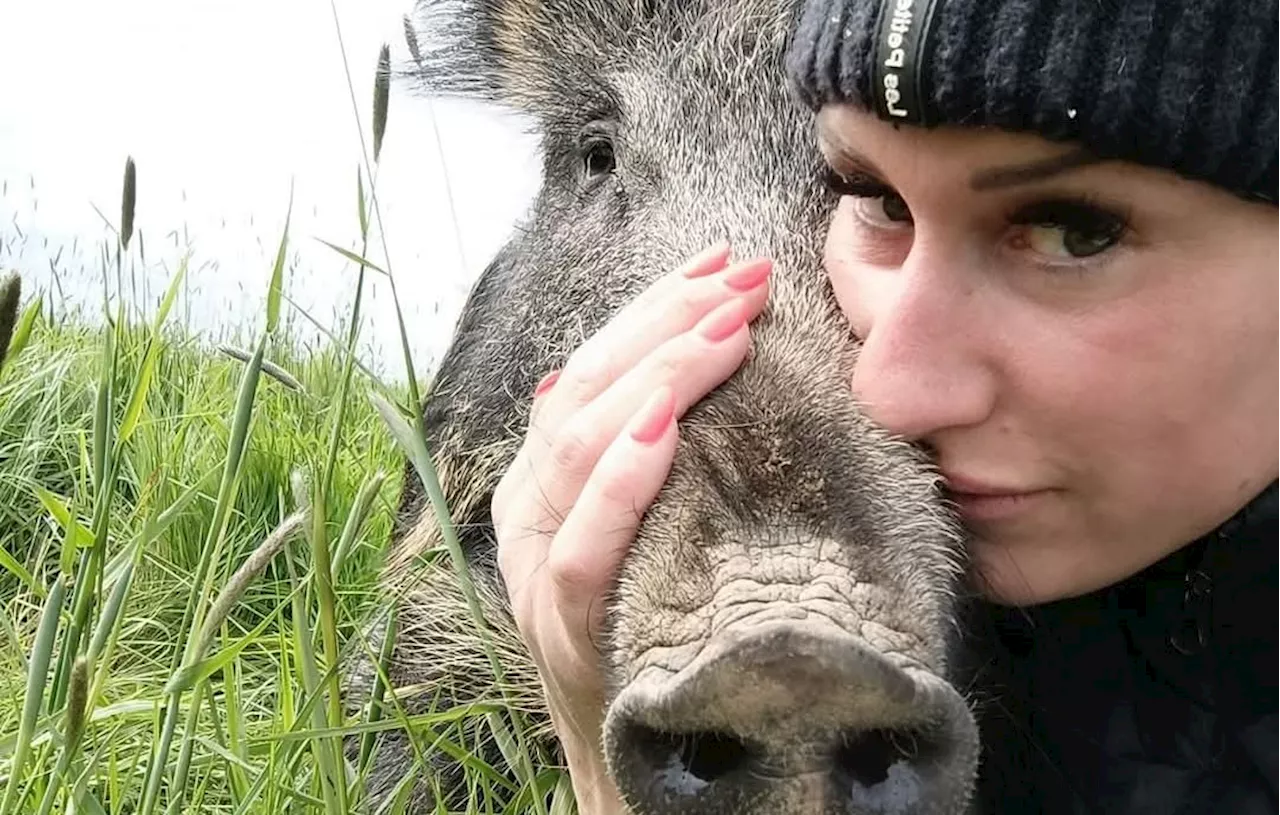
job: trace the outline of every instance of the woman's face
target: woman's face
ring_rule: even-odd
[[[819,136],[841,199],[829,233],[825,263],[841,308],[864,343],[853,378],[854,391],[875,421],[931,450],[970,532],[978,578],[991,598],[1027,605],[1085,593],[1128,577],[1218,525],[1277,476],[1278,356],[1277,211],[1164,172],[1121,163],[1087,163],[1073,148],[1029,136],[971,129],[899,129],[852,108],[832,107],[819,114]]]

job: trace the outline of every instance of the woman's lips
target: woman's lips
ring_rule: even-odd
[[[1049,490],[1006,487],[960,476],[944,476],[946,483],[946,496],[955,505],[964,520],[986,522],[1007,520],[1030,511],[1048,494]]]
[[[977,494],[948,491],[948,497],[964,519],[970,521],[989,522],[1007,520],[1030,511],[1048,491],[1041,491],[999,494]]]

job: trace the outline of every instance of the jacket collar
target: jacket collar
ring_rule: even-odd
[[[1086,595],[1026,608],[999,606],[977,600],[975,608],[987,608],[984,617],[995,626],[994,633],[1013,656],[1030,650],[1032,643],[1059,626],[1074,629],[1092,619],[1090,625],[1121,626],[1134,649],[1151,659],[1157,672],[1176,664],[1178,674],[1193,666],[1180,664],[1188,657],[1209,656],[1208,651],[1228,651],[1240,645],[1265,641],[1274,653],[1277,636],[1276,619],[1270,610],[1276,607],[1277,565],[1277,482],[1273,482],[1217,528],[1125,580]]]
[[[954,665],[977,705],[984,746],[980,797],[994,811],[1005,811],[1010,800],[1024,801],[1018,808],[1046,812],[1127,811],[1133,795],[1168,795],[1159,810],[1172,812],[1203,786],[1219,804],[1224,790],[1276,798],[1277,620],[1277,486],[1274,482],[1218,528],[1120,584],[1086,595],[1028,608],[1015,608],[976,601],[962,631]]]
[[[1110,590],[1110,601],[1139,614],[1141,622],[1134,627],[1144,634],[1158,636],[1177,652],[1189,657],[1210,647],[1231,645],[1242,629],[1255,630],[1260,619],[1254,600],[1269,589],[1274,596],[1277,579],[1277,482],[1273,482],[1217,528]],[[1275,621],[1268,612],[1265,617],[1275,639]]]

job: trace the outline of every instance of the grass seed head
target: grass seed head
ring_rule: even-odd
[[[390,62],[389,45],[384,44],[380,51],[375,79],[374,94],[373,117],[374,163],[378,163],[387,122],[389,99],[390,69]]]
[[[122,197],[122,207],[120,236],[123,248],[127,251],[133,231],[136,202],[136,169],[134,161],[130,155],[126,160]]]
[[[408,15],[403,15],[403,22],[404,32],[407,46],[414,61],[421,68],[423,59],[417,37],[413,27],[412,21]]]
[[[262,574],[268,564],[283,548],[293,534],[303,528],[309,519],[308,510],[304,508],[287,517],[280,525],[276,527],[246,559],[228,581],[211,606],[198,636],[194,657],[195,662],[203,659],[217,635],[217,631],[252,583]]]
[[[301,393],[306,391],[298,379],[279,365],[269,360],[263,359],[261,365],[261,371],[290,390]],[[248,364],[251,360],[253,355],[244,350],[226,344],[218,345],[219,352],[242,363]]]
[[[66,714],[66,750],[74,751],[84,730],[89,678],[89,667],[87,658],[82,654],[75,661],[72,668],[68,692]]]
[[[304,511],[310,507],[310,494],[306,474],[302,469],[296,468],[290,472],[290,483],[295,505],[299,511]]]
[[[17,322],[21,292],[21,280],[16,272],[10,272],[0,282],[0,367],[4,363],[14,328]]]

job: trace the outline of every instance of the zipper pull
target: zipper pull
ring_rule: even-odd
[[[1208,574],[1196,567],[1187,571],[1184,580],[1184,595],[1182,615],[1177,629],[1169,638],[1170,645],[1184,656],[1191,656],[1207,646],[1210,622],[1212,583]]]

